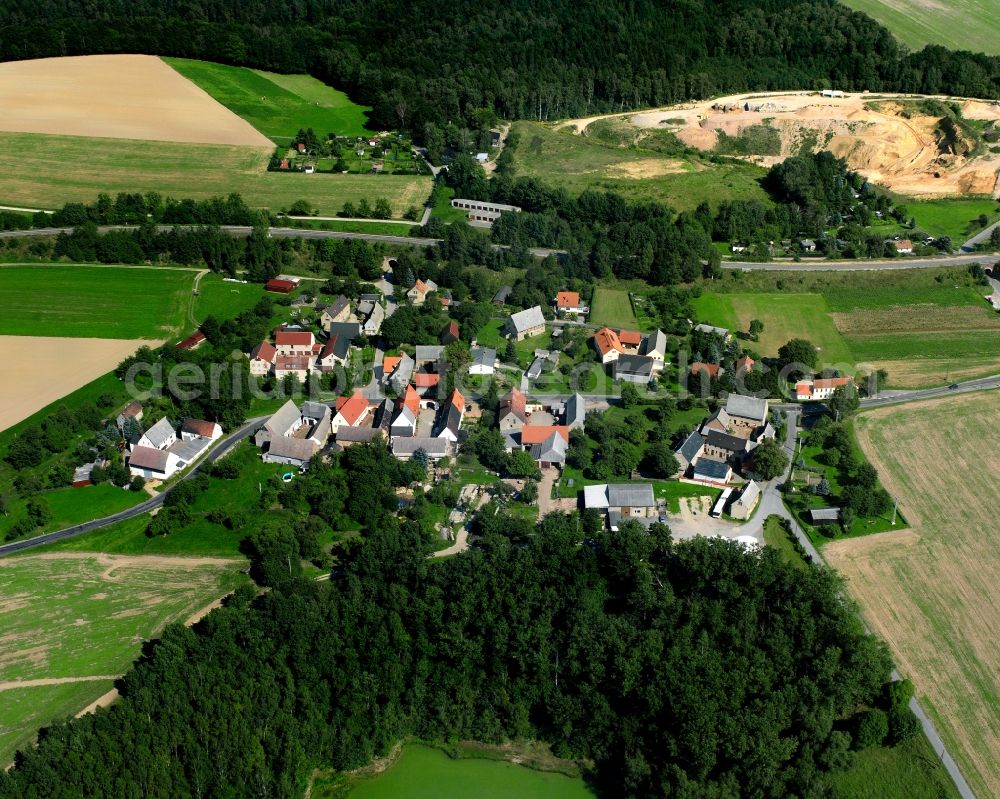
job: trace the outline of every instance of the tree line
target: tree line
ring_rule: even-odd
[[[597,0],[514,0],[497,8],[463,0],[413,0],[404,7],[396,0],[312,0],[303,3],[176,0],[110,0],[96,8],[84,0],[9,0],[0,11],[0,58],[7,60],[83,54],[134,52],[187,57],[289,73],[307,72],[348,92],[356,101],[372,106],[372,128],[408,128],[420,134],[427,123],[442,127],[458,119],[475,128],[476,114],[487,109],[508,118],[549,119],[660,105],[733,92],[826,87],[991,97],[1000,95],[999,58],[931,46],[912,54],[872,18],[830,0],[697,0],[672,4],[608,2]],[[406,25],[385,25],[403,14]]]

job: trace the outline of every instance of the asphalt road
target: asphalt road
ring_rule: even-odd
[[[921,390],[895,392],[878,395],[874,397],[862,399],[860,404],[862,408],[872,408],[905,403],[921,400],[1000,388],[1000,374],[953,384],[955,388],[945,386]]]
[[[1000,258],[996,253],[976,253],[978,254],[954,255],[924,258],[881,259],[850,261],[803,260],[799,262],[788,260],[761,262],[723,261],[722,269],[749,271],[785,271],[808,272],[843,271],[886,271],[935,268],[951,266],[967,266],[974,263],[991,265],[997,262]]]
[[[163,504],[165,499],[177,484],[177,482],[162,493],[126,510],[98,519],[31,538],[0,545],[0,558],[58,541],[72,538],[97,529],[144,514]],[[189,479],[197,473],[204,464],[214,462],[232,450],[234,446],[251,435],[268,416],[261,416],[248,420],[241,428],[221,439],[206,456],[198,461],[187,473],[182,476],[181,481]]]

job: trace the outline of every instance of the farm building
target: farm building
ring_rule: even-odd
[[[196,332],[181,341],[176,345],[178,349],[189,351],[197,348],[200,344],[206,340],[206,336],[201,330],[197,330]]]
[[[289,294],[296,288],[296,284],[292,281],[274,278],[265,283],[265,290],[272,293]]]
[[[535,306],[513,314],[509,317],[507,324],[508,333],[516,340],[520,341],[526,338],[542,334],[545,330],[545,320],[540,306]]]
[[[755,481],[750,481],[746,485],[738,498],[733,501],[730,510],[730,515],[737,519],[744,520],[749,519],[758,504],[761,497],[761,490],[759,484]]]
[[[489,226],[504,213],[520,213],[522,209],[518,206],[499,203],[491,203],[461,198],[455,198],[451,200],[451,207],[466,211],[467,219],[471,222],[476,222]]]

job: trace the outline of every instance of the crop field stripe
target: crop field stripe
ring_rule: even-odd
[[[928,44],[937,44],[956,50],[980,51],[995,55],[1000,53],[1000,25],[993,0],[949,0],[943,3],[928,3],[921,0],[844,0],[846,5],[856,10],[865,12],[890,29],[899,40],[916,50]]]
[[[8,160],[0,176],[0,197],[8,205],[57,209],[67,202],[94,202],[100,192],[157,192],[166,197],[202,199],[237,192],[251,205],[277,211],[288,208],[298,200],[305,200],[322,215],[336,215],[346,202],[387,198],[397,218],[411,205],[422,206],[431,192],[430,176],[349,174],[286,174],[265,171],[272,150],[266,147],[210,145],[11,133],[0,133],[0,147],[19,156]]]
[[[899,501],[912,530],[828,544],[823,554],[847,579],[847,585],[874,630],[888,641],[902,673],[911,677],[948,746],[979,796],[1000,796],[1000,653],[995,644],[998,633],[995,610],[1000,600],[1000,551],[996,546],[1000,525],[995,509],[995,486],[1000,474],[1000,460],[995,419],[997,395],[992,392],[863,413],[855,422],[861,447],[878,471],[885,486]]]

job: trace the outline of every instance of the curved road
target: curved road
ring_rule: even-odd
[[[123,511],[101,518],[31,538],[0,545],[0,558],[50,543],[75,537],[100,528],[144,514],[160,506],[176,485],[175,483],[160,494]],[[196,474],[204,464],[214,462],[232,450],[234,446],[251,435],[268,416],[253,417],[236,431],[221,439],[209,453],[201,459],[182,477],[181,481],[189,479]]]

